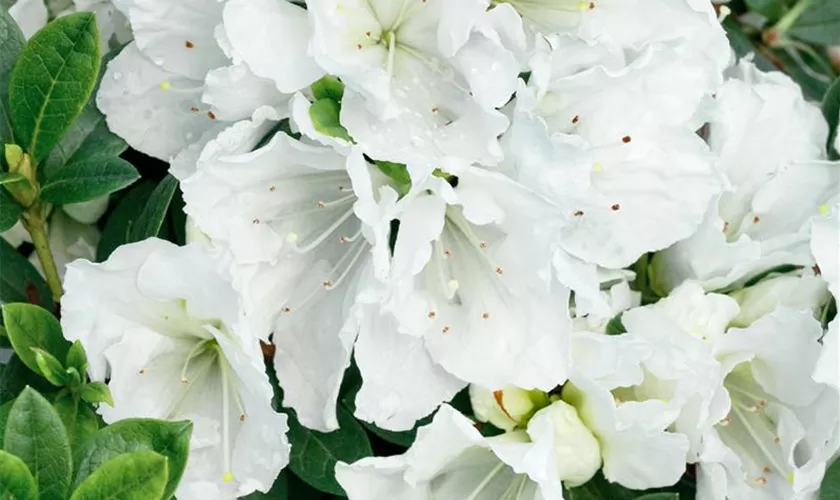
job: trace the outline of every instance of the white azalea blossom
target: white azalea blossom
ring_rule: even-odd
[[[183,499],[232,499],[259,490],[268,492],[281,469],[288,463],[289,447],[286,437],[286,416],[275,413],[271,407],[272,390],[263,368],[262,354],[256,337],[240,311],[237,295],[208,248],[198,245],[179,247],[155,238],[118,248],[105,263],[95,264],[81,259],[69,265],[65,282],[66,293],[62,300],[62,328],[67,339],[81,341],[87,352],[92,380],[107,381],[114,400],[114,408],[103,406],[98,409],[106,423],[132,417],[148,417],[175,420],[192,420],[194,426],[189,461],[176,495]]]
[[[817,106],[805,101],[797,84],[781,73],[762,73],[747,62],[742,62],[735,76],[727,81],[717,94],[717,113],[709,125],[709,144],[721,158],[721,166],[731,187],[711,204],[701,227],[694,235],[659,254],[656,263],[656,278],[660,287],[667,291],[689,278],[701,281],[706,289],[719,289],[773,267],[785,264],[813,266],[813,259],[808,245],[811,217],[827,212],[837,195],[836,187],[840,181],[838,163],[826,161],[827,125]]]

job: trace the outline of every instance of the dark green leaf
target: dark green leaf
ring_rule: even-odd
[[[765,55],[758,51],[756,46],[752,40],[745,34],[737,20],[734,16],[728,16],[722,24],[729,40],[731,46],[739,58],[747,57],[750,54],[754,54],[754,62],[758,68],[764,71],[771,71],[777,69],[772,62]]]
[[[566,489],[564,495],[564,500],[634,500],[640,493],[640,492],[627,489],[615,483],[611,483],[605,479],[600,470],[595,476],[582,486]]]
[[[819,495],[819,500],[840,500],[840,460],[835,460],[833,464],[827,468],[826,472],[821,484]]]
[[[774,22],[780,18],[785,12],[785,3],[781,0],[746,0],[746,3],[751,10],[756,12],[767,18],[770,22]]]
[[[318,490],[339,495],[345,495],[335,478],[334,468],[337,461],[352,462],[372,455],[370,444],[363,428],[346,409],[338,405],[337,414],[339,429],[329,433],[323,433],[303,427],[297,420],[292,411],[289,411],[289,431],[288,436],[292,446],[290,461],[290,469],[307,483]]]
[[[606,327],[606,335],[617,335],[622,334],[627,332],[627,331],[623,324],[622,319],[622,315],[621,313],[611,318]]]
[[[807,42],[826,45],[835,45],[840,44],[840,3],[836,0],[811,0],[810,6],[796,21],[789,33],[793,36]]]
[[[192,431],[192,423],[187,421],[173,422],[148,419],[125,419],[99,430],[83,447],[78,456],[74,486],[77,486],[104,462],[120,454],[144,450],[157,452],[169,459],[169,477],[166,488],[164,498],[168,498],[173,495],[185,468],[189,452],[189,442]]]
[[[4,451],[0,450],[0,498],[7,500],[38,500],[38,492],[36,483],[26,464],[19,458]]]
[[[341,103],[344,91],[344,85],[337,77],[326,75],[311,85],[312,93],[316,100],[325,99],[331,99],[337,103]]]
[[[829,157],[833,160],[840,159],[840,152],[836,151],[834,147],[834,142],[838,132],[838,120],[840,120],[840,78],[837,78],[825,94],[823,98],[821,108],[824,116],[828,122],[830,132],[827,147]]]
[[[91,99],[78,118],[56,146],[52,150],[47,157],[39,166],[39,174],[48,179],[66,164],[85,162],[95,158],[109,158],[119,156],[127,147],[126,143],[120,138],[110,132],[103,116],[95,106],[95,100]]]
[[[66,359],[70,344],[63,336],[60,324],[54,316],[43,308],[30,304],[16,303],[2,305],[2,314],[5,327],[15,351],[20,358],[29,368],[37,373],[41,373],[32,348],[39,348],[49,353],[58,359]]]
[[[371,423],[360,420],[359,421],[366,429],[387,442],[407,448],[415,441],[417,428],[431,422],[432,417],[429,416],[418,421],[414,428],[406,431],[399,432],[382,429]],[[362,380],[357,368],[353,366],[346,371],[340,397],[340,403],[344,405],[351,414],[355,413],[355,399],[357,394],[361,387]]]
[[[5,433],[6,421],[7,423],[9,413],[10,413],[16,399],[11,399],[0,404],[0,445],[2,445],[2,440]]]
[[[57,390],[54,386],[47,382],[43,377],[29,369],[20,359],[16,354],[13,354],[9,360],[3,368],[2,377],[0,377],[0,403],[4,403],[17,397],[26,386],[31,386],[43,394]],[[0,432],[0,442],[2,442],[2,435]]]
[[[0,262],[2,262],[2,273],[0,273],[0,300],[7,303],[16,302],[28,302],[41,304],[45,307],[52,307],[52,296],[43,278],[28,260],[24,257],[4,239],[0,238]]]
[[[758,274],[749,279],[744,283],[743,288],[751,287],[772,276],[790,273],[802,270],[803,266],[788,264],[784,264],[772,268]]]
[[[110,459],[80,484],[71,497],[71,500],[157,500],[162,498],[167,483],[168,471],[167,457],[154,452],[145,450],[122,454]]]
[[[62,391],[53,403],[53,406],[65,426],[74,456],[77,460],[82,445],[98,431],[99,427],[99,419],[96,414],[89,405],[81,401],[77,398],[66,392]]]
[[[140,177],[135,168],[129,163],[117,157],[99,157],[80,162],[67,164],[46,181],[41,190],[41,199],[55,205],[62,205],[87,201],[109,194],[130,185]]]
[[[288,500],[292,497],[289,496],[289,474],[288,469],[284,469],[278,476],[270,490],[265,493],[257,491],[246,496],[243,500]]]
[[[0,185],[10,184],[13,183],[27,181],[26,177],[20,173],[16,172],[12,173],[10,172],[8,173],[4,173],[0,174]]]
[[[157,236],[165,219],[170,203],[177,188],[178,182],[173,176],[168,174],[155,188],[148,198],[144,207],[130,228],[128,242],[134,242]]]
[[[108,386],[104,382],[94,381],[96,382],[91,382],[83,386],[79,394],[82,399],[90,403],[104,403],[113,407],[114,403]]]
[[[35,360],[39,369],[39,373],[52,384],[58,387],[63,387],[66,383],[66,374],[60,361],[43,349],[32,347],[31,349],[35,356]]]
[[[119,246],[128,242],[128,233],[143,209],[155,186],[151,181],[141,181],[130,189],[118,203],[106,221],[97,250],[96,260],[102,263]]]
[[[314,128],[319,132],[328,136],[340,138],[349,141],[353,141],[345,128],[339,122],[340,106],[338,102],[332,99],[324,98],[316,101],[312,104],[309,110],[309,115],[313,122]]]
[[[0,55],[0,102],[0,146],[7,143],[13,143],[12,129],[8,96],[9,92],[9,82],[15,62],[25,42],[23,34],[14,20],[5,9],[0,9]],[[5,158],[0,162],[5,163]]]
[[[680,495],[675,492],[661,492],[659,493],[655,493],[645,494],[641,496],[636,497],[635,500],[680,500]]]
[[[24,45],[11,76],[9,95],[11,114],[16,139],[37,163],[44,159],[52,148],[57,144],[87,103],[95,84],[100,68],[99,37],[95,14],[88,12],[79,12],[56,19],[38,32]]]
[[[72,472],[72,459],[69,441],[62,421],[50,403],[41,395],[33,389],[27,387],[18,396],[7,420],[4,439],[4,450],[17,456],[26,464],[35,478],[38,488],[40,500],[65,500],[69,491]]]
[[[0,188],[0,232],[6,231],[14,226],[19,220],[23,210],[21,206],[12,198],[5,188]]]

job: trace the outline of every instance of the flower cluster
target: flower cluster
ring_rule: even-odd
[[[105,263],[74,262],[66,271],[62,326],[68,339],[80,339],[89,354],[92,378],[109,381],[116,407],[101,411],[106,422],[136,416],[194,420],[191,459],[177,495],[183,499],[229,498],[268,488],[289,458],[285,416],[275,413],[258,343],[273,344],[273,367],[283,391],[283,403],[305,427],[327,432],[339,427],[336,402],[344,373],[354,360],[363,380],[354,402],[356,418],[393,432],[411,429],[422,418],[434,415],[405,454],[338,464],[334,475],[352,500],[421,499],[555,499],[601,472],[606,480],[637,491],[674,485],[690,469],[702,499],[792,499],[812,496],[840,445],[838,320],[830,321],[840,289],[838,250],[840,163],[830,161],[828,123],[792,80],[734,58],[715,10],[707,0],[305,0],[128,0],[115,2],[130,23],[134,39],[108,65],[96,98],[111,130],[139,151],[169,162],[186,202],[191,243],[183,248],[153,239],[120,247]],[[473,412],[468,416],[446,403],[467,388]],[[488,438],[482,426],[501,432]]]

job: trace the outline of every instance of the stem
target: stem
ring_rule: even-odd
[[[23,217],[23,223],[32,238],[36,253],[40,262],[49,288],[52,294],[54,303],[58,303],[63,293],[62,285],[52,252],[49,245],[46,230],[45,216],[48,207],[42,205],[37,202],[24,212]]]
[[[788,31],[811,4],[811,0],[799,0],[776,24],[772,29],[774,31],[779,34],[782,34]]]

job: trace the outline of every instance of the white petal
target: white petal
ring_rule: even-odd
[[[255,75],[272,80],[280,91],[289,94],[308,86],[322,76],[324,72],[308,54],[307,47],[311,34],[306,12],[303,8],[285,0],[276,1],[266,0],[230,0],[224,7],[224,28],[228,39],[236,55],[244,61]],[[282,47],[282,57],[276,57],[278,47]]]
[[[62,208],[71,218],[83,224],[92,224],[96,223],[108,208],[110,198],[109,194],[95,199],[83,202],[63,205]]]
[[[185,78],[162,69],[151,62],[138,50],[136,43],[131,43],[119,55],[110,61],[97,95],[97,106],[105,115],[110,130],[126,140],[133,148],[162,160],[167,161],[191,142],[198,139],[206,131],[218,125],[206,113],[191,111],[203,107],[201,102],[202,82]]]
[[[829,217],[819,218],[814,221],[811,240],[811,250],[819,266],[822,278],[828,283],[829,290],[836,297],[840,297],[840,264],[838,254],[840,243],[840,205],[835,205]]]
[[[202,99],[206,103],[212,106],[217,118],[222,120],[235,121],[249,118],[254,111],[263,105],[272,106],[280,112],[279,116],[283,117],[287,114],[286,107],[289,96],[278,92],[271,81],[254,75],[244,64],[237,64],[214,69],[207,73],[205,82],[206,86]]]
[[[222,4],[218,2],[204,2],[200,0],[186,0],[173,3],[165,0],[133,0],[128,16],[131,23],[136,44],[142,53],[165,71],[194,80],[202,80],[209,70],[226,64],[228,60],[216,42],[214,32],[216,25],[221,22],[221,12]]]
[[[814,379],[818,382],[828,384],[836,389],[840,387],[840,321],[835,319],[830,324],[828,330],[822,339],[822,347],[820,357],[814,370]]]
[[[416,421],[432,412],[441,403],[450,399],[466,385],[434,362],[426,351],[422,339],[398,333],[396,323],[390,314],[382,314],[375,308],[370,308],[364,315],[354,353],[363,381],[362,386],[356,397],[356,417],[371,422],[381,428],[397,431],[412,428]]]

